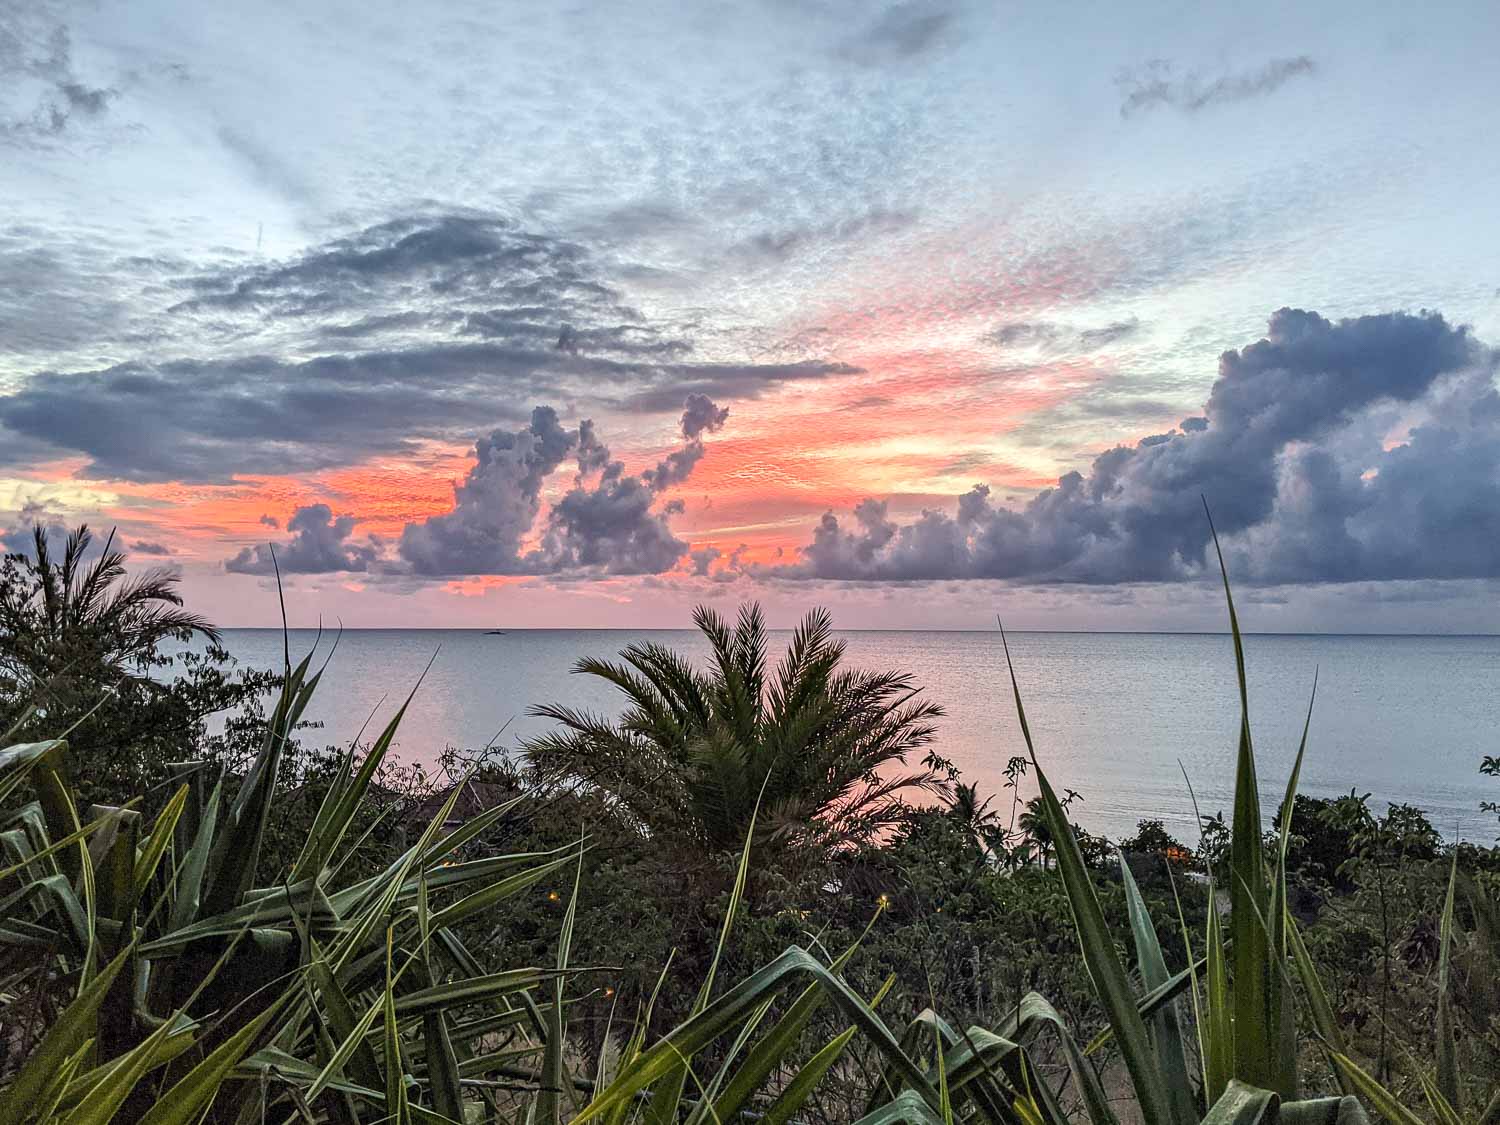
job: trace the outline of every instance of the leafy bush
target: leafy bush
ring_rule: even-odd
[[[529,1058],[556,1072],[563,1042],[556,1022],[566,953],[553,969],[515,968],[490,973],[458,937],[458,926],[581,859],[578,844],[546,854],[470,856],[470,843],[510,811],[502,805],[453,829],[447,824],[458,788],[383,871],[365,879],[350,874],[351,828],[395,734],[399,713],[361,761],[346,757],[292,863],[275,883],[253,881],[273,811],[280,758],[319,680],[306,661],[289,670],[259,753],[230,798],[223,778],[192,762],[179,767],[175,793],[150,820],[131,807],[79,809],[69,783],[65,743],[22,744],[0,754],[0,837],[6,866],[0,872],[0,975],[5,979],[6,1087],[0,1098],[0,1121],[107,1121],[116,1116],[151,1122],[239,1119],[310,1112],[342,1120],[464,1119],[471,1095],[494,1103],[487,1079]],[[529,996],[544,985],[552,990],[552,1007]],[[38,799],[12,806],[28,785]]]

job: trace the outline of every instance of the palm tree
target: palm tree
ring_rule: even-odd
[[[68,534],[60,559],[54,562],[47,529],[39,524],[32,528],[32,553],[8,554],[0,578],[0,670],[19,687],[29,682],[42,683],[88,660],[124,674],[141,664],[165,639],[186,639],[195,633],[217,641],[218,633],[199,615],[183,610],[175,572],[159,566],[132,577],[126,575],[124,552],[115,547],[112,530],[94,562],[85,565],[93,537],[86,524]]]
[[[758,802],[764,839],[796,839],[839,846],[870,839],[905,815],[907,795],[922,791],[946,796],[951,768],[930,752],[919,768],[906,766],[908,755],[931,742],[942,708],[920,699],[910,674],[896,672],[873,673],[843,668],[844,642],[833,640],[830,614],[816,609],[801,622],[780,665],[768,673],[766,626],[759,605],[743,606],[733,627],[707,607],[697,608],[693,620],[709,641],[713,656],[706,672],[658,643],[633,644],[621,652],[622,663],[584,658],[573,669],[611,682],[626,696],[629,705],[617,722],[559,705],[536,707],[531,714],[556,720],[563,729],[525,744],[530,765],[540,779],[602,791],[620,814],[645,834],[699,849],[722,851],[741,845]]]
[[[0,569],[0,714],[6,726],[35,717],[36,730],[58,735],[101,703],[111,690],[155,694],[148,672],[165,661],[156,650],[163,641],[200,634],[217,643],[218,634],[201,616],[183,610],[175,573],[159,566],[130,577],[112,531],[95,558],[89,560],[94,539],[85,524],[70,532],[57,559],[48,529],[38,524],[32,528],[31,552],[7,554]],[[74,745],[89,740],[79,731]]]
[[[1043,867],[1047,866],[1049,853],[1053,843],[1053,838],[1045,815],[1040,797],[1034,797],[1027,801],[1025,807],[1018,820],[1018,828],[1035,848]]]
[[[958,782],[954,786],[948,809],[948,813],[966,833],[973,845],[983,852],[989,850],[993,842],[1003,842],[1004,830],[1000,823],[998,814],[989,808],[994,797],[979,798],[976,784]]]

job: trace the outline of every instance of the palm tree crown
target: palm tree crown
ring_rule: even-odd
[[[542,779],[596,788],[607,794],[621,814],[652,836],[716,851],[741,845],[759,800],[759,824],[774,838],[797,836],[838,846],[871,838],[906,813],[905,796],[920,789],[946,796],[952,768],[930,752],[919,767],[907,767],[907,755],[931,742],[941,707],[915,698],[919,690],[906,672],[864,672],[841,667],[846,646],[833,638],[830,614],[818,609],[803,619],[778,667],[768,670],[766,626],[759,605],[743,606],[734,627],[705,606],[695,610],[694,621],[710,642],[712,658],[705,672],[679,654],[653,642],[624,648],[620,663],[591,659],[579,660],[573,671],[606,679],[626,695],[628,707],[616,722],[557,704],[535,708],[532,714],[556,720],[563,729],[525,744],[530,764]]]
[[[216,641],[217,633],[202,617],[182,609],[175,573],[159,566],[128,577],[123,552],[114,546],[114,532],[107,537],[96,559],[86,561],[93,538],[86,524],[69,533],[59,559],[54,559],[47,528],[35,525],[31,554],[15,553],[6,556],[0,576],[0,676],[16,693],[56,694],[63,679],[90,678],[101,668],[116,676],[128,675],[150,663],[160,642],[197,633]]]

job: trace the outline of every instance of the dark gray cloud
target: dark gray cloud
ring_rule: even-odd
[[[710,545],[691,551],[689,555],[694,575],[701,577],[707,576],[713,563],[723,556],[720,549]]]
[[[224,564],[230,572],[263,575],[273,574],[279,566],[281,573],[321,573],[343,571],[363,572],[369,569],[379,555],[379,542],[355,542],[351,538],[357,520],[349,516],[335,517],[329,505],[318,503],[297,508],[285,524],[292,537],[273,549],[268,543],[246,547]]]
[[[32,559],[36,558],[35,529],[41,527],[50,554],[55,559],[60,558],[69,537],[76,525],[58,516],[43,501],[27,501],[14,516],[12,524],[0,534],[0,545],[6,554],[18,554]],[[113,529],[95,530],[92,539],[84,554],[84,558],[90,559],[98,557],[113,534]]]
[[[170,556],[174,552],[167,546],[157,542],[137,540],[130,545],[130,549],[133,553],[157,556]]]
[[[36,372],[0,401],[0,425],[28,445],[87,455],[86,475],[98,479],[228,481],[239,475],[314,471],[408,450],[414,442],[473,434],[477,417],[492,425],[523,420],[514,403],[565,394],[644,413],[678,409],[687,395],[749,398],[781,383],[847,373],[851,368],[824,362],[761,364],[694,361],[692,344],[683,334],[651,324],[620,300],[589,253],[576,243],[528,232],[502,217],[464,213],[409,217],[371,227],[282,263],[234,265],[177,279],[171,287],[188,294],[163,313],[152,340],[170,338],[181,359],[134,358],[101,369]],[[23,261],[17,260],[17,291],[25,291]]]
[[[511,574],[527,572],[521,558],[521,542],[537,519],[542,485],[578,443],[578,434],[561,428],[554,408],[539,406],[533,411],[530,423],[519,431],[497,431],[475,443],[475,461],[464,481],[456,485],[454,511],[405,526],[399,545],[399,554],[417,575]]]
[[[729,415],[729,408],[721,408],[708,396],[698,393],[694,393],[687,396],[680,424],[681,433],[685,439],[692,440],[699,438],[704,432],[717,432],[725,423]]]
[[[994,505],[984,484],[959,497],[955,514],[930,509],[907,523],[892,518],[885,502],[867,499],[846,520],[826,513],[798,563],[772,572],[786,576],[860,580],[1013,579],[1046,582],[1114,583],[1179,579],[1203,572],[1208,537],[1200,499],[1206,497],[1243,579],[1266,583],[1500,576],[1500,397],[1493,386],[1497,355],[1436,313],[1376,315],[1331,322],[1313,313],[1283,308],[1272,316],[1266,339],[1223,355],[1203,418],[1187,418],[1177,429],[1101,453],[1087,474],[1072,472],[1018,510]],[[1387,448],[1387,435],[1413,419],[1404,440]]]
[[[1121,117],[1127,117],[1157,108],[1168,107],[1191,113],[1216,105],[1247,100],[1271,93],[1293,79],[1312,75],[1317,69],[1313,58],[1302,56],[1273,59],[1254,69],[1221,75],[1211,80],[1196,72],[1179,75],[1172,64],[1165,60],[1152,60],[1141,66],[1125,69],[1117,76],[1116,84],[1122,96]]]
[[[687,544],[672,534],[667,518],[682,509],[679,501],[656,507],[659,489],[635,476],[606,476],[593,488],[576,487],[563,496],[550,510],[540,550],[527,561],[535,572],[558,573],[583,570],[622,575],[656,574],[672,569],[687,550]]]
[[[679,422],[685,445],[638,475],[629,475],[600,439],[592,420],[583,420],[575,431],[562,428],[552,407],[536,407],[527,426],[515,431],[498,431],[476,444],[476,460],[464,481],[456,486],[453,511],[407,525],[398,544],[399,567],[416,576],[437,577],[483,574],[566,574],[584,571],[606,574],[655,574],[674,568],[688,548],[670,529],[669,518],[683,510],[680,500],[661,502],[662,493],[686,480],[705,453],[702,434],[719,429],[728,413],[710,400],[689,398]],[[572,454],[577,471],[574,483],[540,518],[543,487]]]
[[[258,517],[258,522],[273,529],[278,529],[282,526],[279,519],[272,515],[264,513]]]

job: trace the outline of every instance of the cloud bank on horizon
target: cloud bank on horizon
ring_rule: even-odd
[[[1352,3],[1316,14],[1294,4],[1195,15],[1149,0],[1092,14],[1086,26],[1044,8],[1004,12],[959,1],[752,3],[708,15],[686,3],[655,10],[529,11],[523,29],[499,5],[335,5],[310,17],[227,4],[211,27],[185,18],[186,0],[143,0],[129,12],[52,0],[0,3],[0,355],[0,509],[11,532],[81,520],[118,526],[135,553],[177,566],[196,605],[237,624],[247,586],[281,569],[291,597],[365,623],[465,622],[479,602],[533,624],[677,622],[693,599],[759,596],[792,610],[814,597],[856,610],[863,624],[965,623],[1001,590],[1065,627],[1132,603],[1153,624],[1163,589],[1204,575],[1207,497],[1238,579],[1285,603],[1279,624],[1364,623],[1370,605],[1411,604],[1398,626],[1489,621],[1500,558],[1500,417],[1494,344],[1500,340],[1500,224],[1488,199],[1500,153],[1480,143],[1500,89],[1485,48],[1500,32],[1493,5],[1455,3],[1440,22]]]

